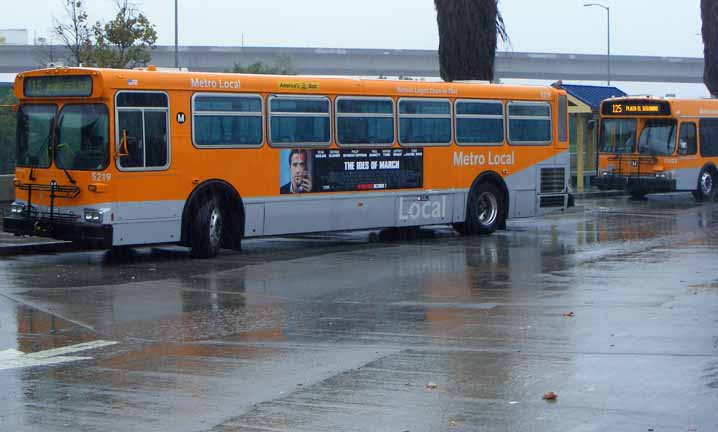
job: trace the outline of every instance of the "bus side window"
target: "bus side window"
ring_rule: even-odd
[[[142,111],[132,111],[120,111],[118,114],[118,128],[119,132],[118,137],[122,137],[122,131],[125,131],[127,139],[126,146],[127,154],[120,157],[120,163],[123,168],[135,168],[144,166],[143,124],[142,115]]]
[[[552,120],[551,105],[544,102],[512,101],[508,103],[508,133],[510,145],[549,145],[552,141]]]
[[[146,150],[145,167],[164,167],[167,163],[167,112],[157,112],[149,111],[145,113],[145,138]]]
[[[700,152],[702,156],[713,157],[718,156],[718,118],[702,118],[700,121],[699,131],[700,137]]]
[[[681,124],[680,134],[679,138],[678,155],[695,155],[697,152],[697,140],[696,127],[695,123],[690,122]]]

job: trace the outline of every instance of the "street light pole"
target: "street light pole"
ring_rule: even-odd
[[[175,0],[174,4],[175,8],[175,37],[174,58],[174,62],[175,68],[179,68],[178,55],[178,0]]]
[[[611,54],[610,19],[610,7],[604,5],[599,3],[586,3],[583,7],[587,7],[596,6],[602,8],[607,12],[607,63],[608,77],[607,81],[609,87],[611,84]]]

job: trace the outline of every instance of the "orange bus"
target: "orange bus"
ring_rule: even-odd
[[[714,199],[716,192],[718,157],[718,99],[693,100],[669,99],[648,97],[625,97],[605,100],[601,106],[599,141],[599,175],[594,182],[601,189],[624,189],[635,198],[642,198],[647,194],[680,191],[690,191],[699,200]]]
[[[16,198],[3,230],[20,235],[36,235],[76,241],[104,248],[171,243],[189,246],[194,257],[214,257],[222,247],[239,250],[243,238],[317,232],[451,224],[464,234],[487,234],[504,227],[506,218],[532,216],[568,206],[569,142],[566,93],[552,88],[464,83],[441,83],[300,76],[278,76],[161,71],[151,66],[145,70],[111,70],[80,68],[45,69],[18,74],[15,85],[18,101]]]

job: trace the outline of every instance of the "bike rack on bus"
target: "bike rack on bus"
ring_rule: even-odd
[[[608,158],[608,161],[617,161],[618,171],[613,173],[620,176],[624,175],[622,171],[622,162],[629,162],[632,168],[637,168],[636,177],[641,177],[641,164],[654,165],[657,161],[656,157],[652,155],[625,155],[617,154],[619,155],[612,156]],[[626,176],[627,177],[632,177],[630,169]]]
[[[58,185],[54,179],[50,184],[28,183],[21,183],[17,184],[17,189],[29,192],[28,193],[27,208],[27,218],[32,218],[32,195],[33,191],[40,192],[50,192],[50,225],[52,226],[54,219],[54,203],[56,198],[74,199],[80,194],[80,188],[76,186],[70,186]],[[42,214],[38,211],[38,219],[41,219]]]

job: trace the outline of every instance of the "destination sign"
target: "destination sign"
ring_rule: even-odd
[[[665,101],[615,101],[617,102],[606,101],[603,105],[602,114],[605,116],[619,115],[626,116],[664,116],[671,115],[671,111],[669,103]]]
[[[24,95],[27,97],[89,97],[92,93],[92,78],[87,75],[66,75],[64,76],[52,76],[30,77],[25,78],[24,83]]]

